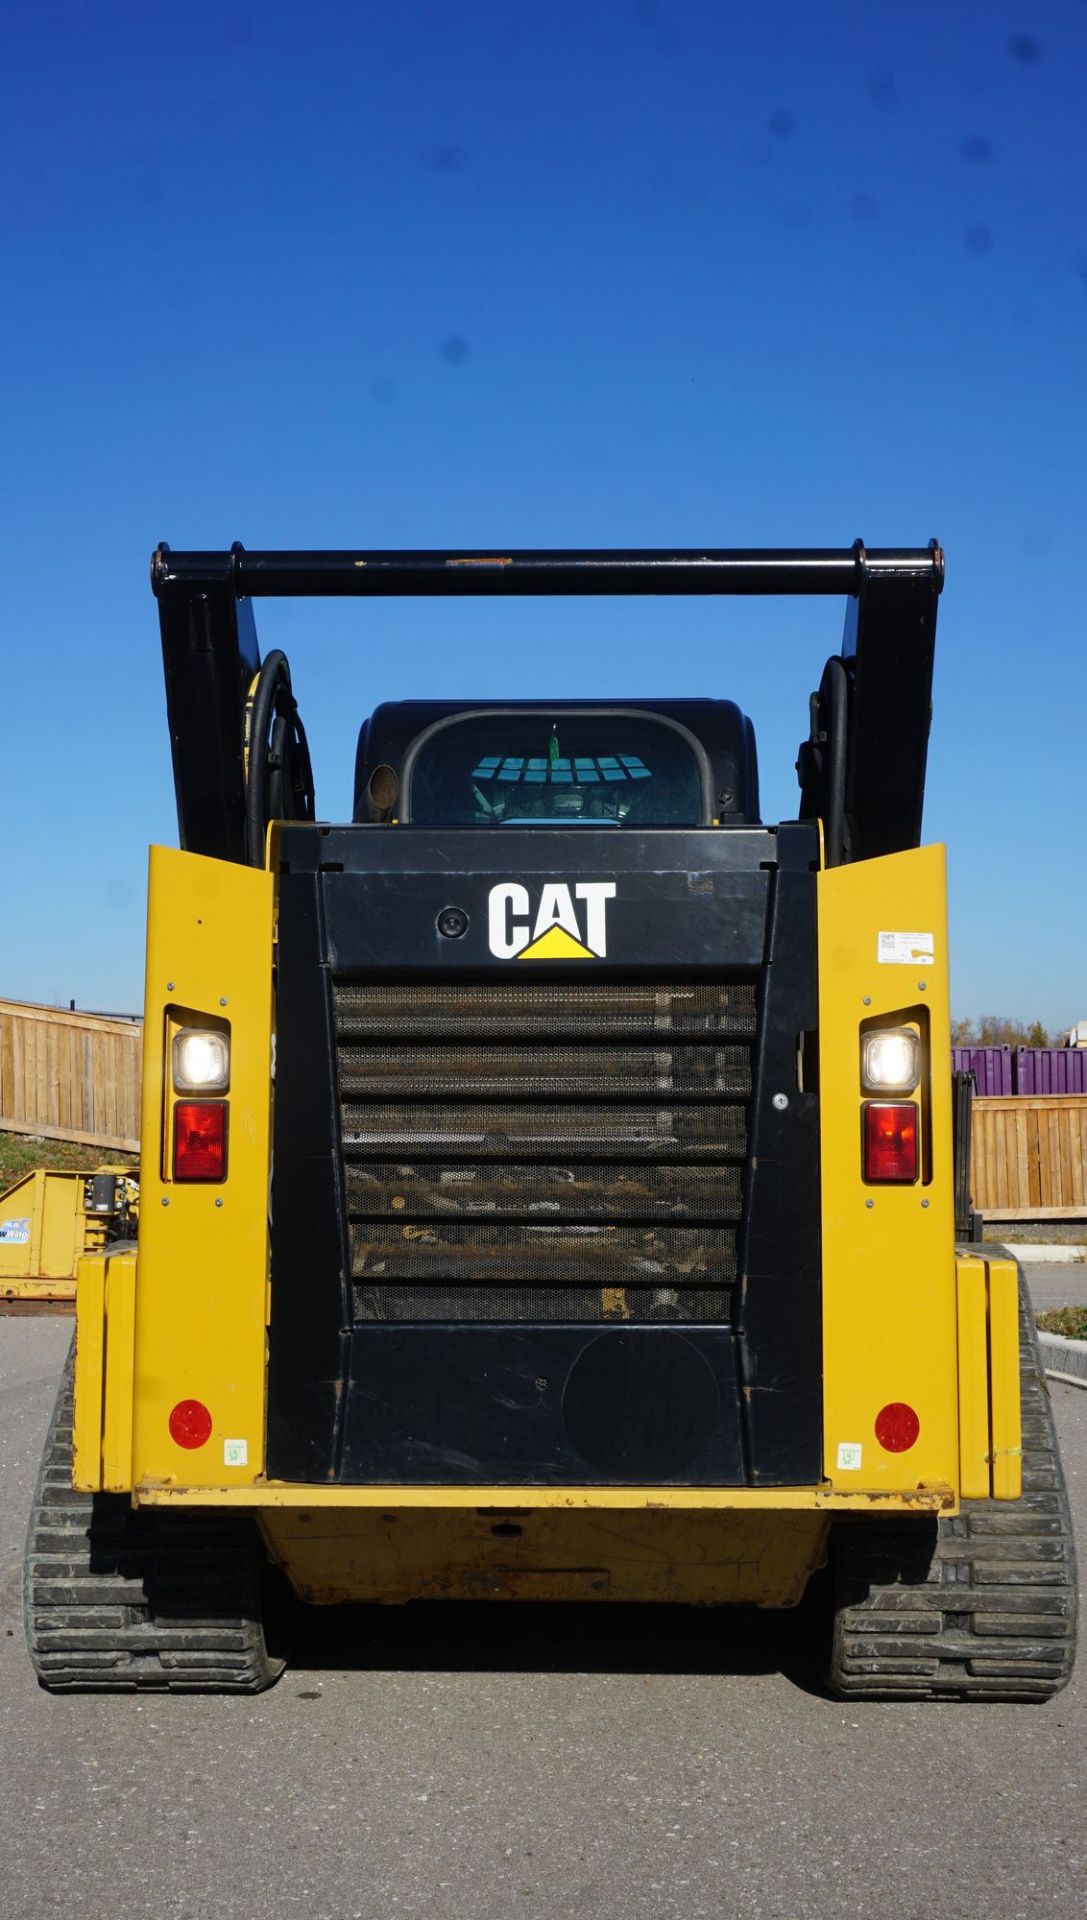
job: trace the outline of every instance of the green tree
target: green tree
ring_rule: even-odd
[[[981,1014],[974,1020],[967,1018],[956,1019],[952,1024],[952,1044],[958,1046],[973,1045],[990,1046],[1002,1045],[1044,1047],[1050,1044],[1048,1031],[1038,1019],[1028,1026],[1024,1021],[993,1013]]]
[[[1009,1022],[1002,1016],[994,1014],[983,1014],[978,1017],[977,1028],[977,1040],[979,1045],[990,1046],[1003,1044],[1011,1039],[1008,1030]]]

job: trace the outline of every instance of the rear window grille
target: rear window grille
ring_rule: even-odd
[[[742,982],[683,985],[507,981],[503,982],[333,983],[345,1186],[356,1320],[729,1322],[735,1278],[756,1016],[755,988]]]

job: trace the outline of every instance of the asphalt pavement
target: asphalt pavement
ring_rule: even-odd
[[[1087,1262],[1062,1262],[1030,1264],[1022,1260],[1022,1265],[1036,1310],[1042,1312],[1066,1306],[1087,1305]]]
[[[1084,1831],[1087,1713],[1084,1660],[1067,1692],[1045,1706],[843,1705],[823,1697],[795,1615],[610,1608],[464,1608],[313,1613],[294,1625],[293,1663],[274,1691],[255,1699],[50,1697],[36,1687],[21,1639],[20,1573],[27,1505],[71,1324],[61,1319],[0,1319],[0,1899],[6,1920],[389,1920],[396,1915],[461,1920],[579,1916],[614,1920],[798,1920],[893,1914],[896,1920],[1078,1920],[1087,1907],[1087,1838]],[[1080,1542],[1087,1542],[1087,1391],[1053,1385]]]

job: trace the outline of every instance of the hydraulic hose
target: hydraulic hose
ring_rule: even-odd
[[[264,867],[266,826],[271,818],[313,819],[314,790],[308,744],[292,690],[288,661],[282,652],[274,649],[261,664],[249,703],[247,734],[248,748],[246,798],[246,852],[249,865]]]

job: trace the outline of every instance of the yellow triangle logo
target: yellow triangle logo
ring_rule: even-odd
[[[553,925],[538,939],[534,941],[518,955],[518,959],[567,959],[596,957],[589,949],[576,940],[559,925]]]

